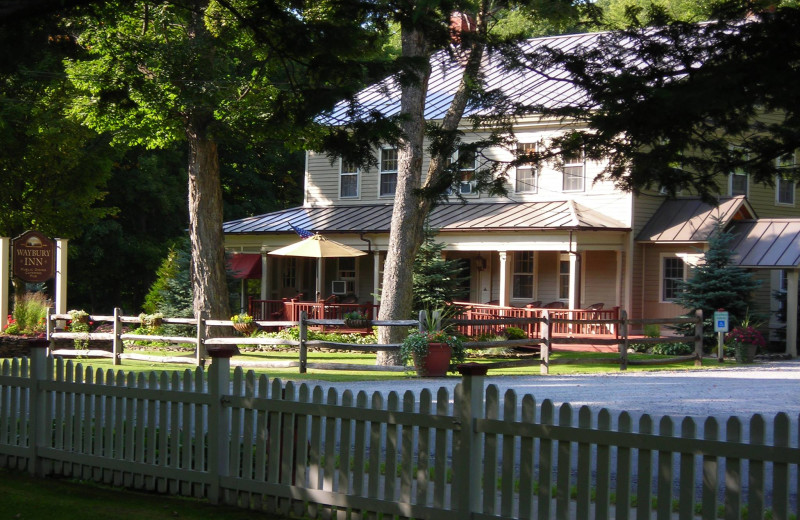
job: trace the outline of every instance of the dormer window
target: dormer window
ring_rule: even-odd
[[[359,181],[360,171],[357,165],[349,163],[340,158],[340,198],[359,198]]]
[[[398,164],[398,148],[382,148],[380,152],[380,169],[379,192],[379,197],[389,197],[394,196],[397,184]]]
[[[777,174],[775,183],[776,189],[776,203],[783,205],[795,205],[795,199],[796,184],[792,179],[793,172],[797,165],[797,154],[793,153],[784,156],[778,159],[777,164],[778,168],[787,170],[787,174]]]
[[[538,168],[532,163],[522,163],[516,167],[516,171],[515,192],[520,193],[535,193],[539,190],[537,184]],[[538,148],[537,143],[519,143],[517,146],[517,156],[529,154],[536,152]]]

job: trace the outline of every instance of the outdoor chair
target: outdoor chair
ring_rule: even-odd
[[[541,308],[542,304],[542,301],[538,300],[537,301],[533,301],[525,305],[527,306],[524,307],[529,308]]]
[[[563,301],[553,301],[543,306],[543,308],[548,309],[563,309],[566,307]]]

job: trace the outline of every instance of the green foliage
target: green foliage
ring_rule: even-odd
[[[451,362],[451,370],[457,364],[463,362],[466,358],[466,352],[463,343],[459,337],[441,330],[434,331],[413,331],[405,338],[400,348],[400,353],[401,359],[406,366],[412,363],[414,356],[423,357],[427,355],[430,343],[446,343],[452,349]]]
[[[522,329],[517,327],[506,327],[503,333],[506,339],[510,340],[525,339],[528,337],[526,332]]]
[[[691,344],[685,343],[659,343],[652,346],[652,354],[662,355],[677,356],[689,355],[694,352],[694,348]]]
[[[241,313],[231,317],[230,320],[234,323],[243,323],[245,324],[253,322],[254,318],[250,315],[246,313]]]
[[[10,326],[4,331],[8,334],[32,334],[44,332],[46,329],[46,322],[47,312],[51,305],[45,294],[40,292],[28,292],[15,301],[13,311],[14,328]]]
[[[643,328],[643,333],[646,337],[651,338],[655,338],[660,337],[661,333],[659,324],[646,324]]]
[[[332,332],[323,332],[312,330],[307,330],[307,340],[324,341],[339,343],[366,344],[377,344],[377,338],[375,333],[363,335],[356,333],[343,334]],[[299,341],[299,327],[284,328],[277,332],[259,332],[256,337],[276,338],[295,341]]]
[[[425,236],[414,261],[413,272],[413,309],[440,309],[446,307],[449,303],[467,296],[463,287],[463,280],[467,274],[458,260],[447,260],[442,257],[442,252],[446,244],[435,242],[436,232],[426,227]]]

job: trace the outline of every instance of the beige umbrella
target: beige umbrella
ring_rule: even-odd
[[[319,234],[315,234],[300,241],[278,249],[269,253],[270,255],[289,256],[308,257],[317,259],[317,283],[316,290],[318,294],[321,294],[322,273],[322,263],[320,259],[325,258],[348,257],[362,256],[368,253],[326,238]]]

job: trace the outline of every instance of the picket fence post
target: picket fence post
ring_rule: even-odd
[[[200,311],[197,316],[196,333],[196,348],[195,352],[196,362],[197,366],[205,366],[206,353],[204,344],[205,336],[205,318],[204,311]]]
[[[222,496],[222,487],[220,479],[229,475],[229,453],[231,414],[230,409],[223,400],[230,394],[230,358],[236,350],[232,349],[213,348],[208,352],[212,360],[208,376],[208,391],[210,399],[208,418],[208,471],[212,479],[208,491],[208,499],[213,504],[220,504]]]
[[[39,450],[47,447],[47,442],[51,429],[47,424],[46,407],[46,394],[41,385],[47,378],[48,349],[49,343],[46,339],[34,339],[28,341],[30,348],[30,366],[29,370],[30,390],[30,419],[28,431],[29,445],[28,469],[30,474],[37,477],[44,477],[43,462],[39,455]]]
[[[460,423],[459,443],[454,445],[453,457],[454,465],[452,494],[457,510],[461,512],[462,518],[470,518],[472,514],[480,512],[481,480],[482,475],[483,447],[476,426],[476,420],[483,418],[484,410],[484,375],[463,375],[461,384],[457,388],[461,393],[460,399],[455,399],[459,405],[456,413]]]

